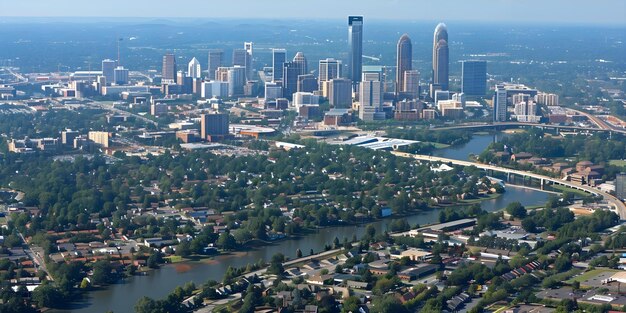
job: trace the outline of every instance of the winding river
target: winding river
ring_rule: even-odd
[[[54,311],[57,313],[74,312],[84,313],[113,311],[117,313],[133,311],[133,307],[139,298],[146,296],[154,298],[162,298],[171,292],[175,287],[192,281],[199,285],[210,279],[221,280],[223,274],[229,266],[239,267],[256,262],[260,259],[267,260],[276,253],[282,253],[293,259],[298,248],[306,254],[312,249],[316,252],[323,250],[325,245],[331,243],[336,236],[341,241],[345,238],[351,239],[355,235],[360,238],[365,233],[365,227],[349,226],[322,229],[315,233],[299,239],[281,241],[275,244],[248,251],[219,256],[208,262],[196,262],[179,265],[168,265],[145,276],[134,277],[105,289],[87,293],[83,301],[73,303],[71,309]],[[549,194],[539,191],[508,185],[507,192],[498,198],[481,202],[482,208],[488,211],[493,211],[501,209],[509,203],[517,200],[526,206],[542,204],[547,200]],[[435,155],[466,160],[469,154],[477,154],[484,150],[498,135],[475,135],[471,141],[464,145],[438,150]],[[411,225],[437,222],[439,214],[438,210],[433,210],[410,216],[405,218]],[[372,223],[379,232],[386,230],[391,220],[383,220]]]

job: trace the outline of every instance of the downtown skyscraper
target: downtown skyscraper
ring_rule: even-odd
[[[484,96],[486,92],[487,88],[487,62],[478,60],[467,60],[462,62],[462,86],[461,90],[465,95],[470,96]]]
[[[405,72],[412,70],[412,45],[411,40],[407,34],[403,34],[400,38],[397,44],[397,53],[396,76],[396,96],[399,96],[401,92],[407,91],[404,88]]]
[[[363,16],[348,16],[348,22],[349,26],[348,33],[348,42],[349,46],[348,65],[349,69],[348,71],[349,77],[352,81],[354,89],[362,79],[362,67],[363,45]]]
[[[286,60],[286,50],[284,49],[272,49],[272,59],[273,75],[273,79],[271,79],[275,82],[278,81],[282,81],[283,75],[283,66]]]
[[[163,56],[162,67],[162,77],[163,83],[175,83],[177,69],[176,62],[176,58],[174,54],[169,53]]]
[[[201,78],[202,73],[201,68],[201,66],[198,60],[194,57],[189,63],[188,65],[187,76],[192,78],[197,79]]]
[[[437,25],[434,33],[433,46],[433,65],[433,72],[432,83],[441,87],[441,90],[448,90],[449,86],[449,58],[448,37],[447,26],[442,23]]]
[[[223,62],[224,51],[219,49],[211,49],[213,50],[209,50],[208,57],[208,77],[211,81],[216,79],[216,74],[215,74],[217,69],[222,66]]]

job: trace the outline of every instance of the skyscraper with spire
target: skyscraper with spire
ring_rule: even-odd
[[[195,79],[201,78],[201,66],[198,60],[195,57],[189,62],[188,67],[187,76],[193,78],[197,78]]]
[[[411,40],[407,34],[403,34],[400,38],[397,44],[397,53],[396,76],[396,95],[398,96],[402,92],[407,91],[404,88],[405,72],[412,70],[412,45]]]
[[[433,73],[432,84],[441,86],[441,90],[448,90],[449,84],[449,59],[448,36],[447,27],[443,22],[437,25],[434,33],[433,46]]]
[[[349,26],[348,33],[348,42],[349,46],[348,65],[349,69],[348,71],[349,77],[353,83],[353,90],[362,79],[362,66],[363,44],[363,16],[348,16],[348,22]]]

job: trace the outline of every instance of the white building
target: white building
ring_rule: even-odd
[[[196,78],[201,78],[201,66],[198,60],[194,57],[189,63],[188,66],[187,76],[189,77]]]

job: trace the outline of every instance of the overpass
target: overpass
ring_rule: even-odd
[[[626,134],[626,130],[617,129],[609,128],[593,128],[589,127],[569,126],[554,125],[548,124],[533,123],[511,122],[497,122],[493,123],[484,123],[468,124],[451,126],[432,128],[429,130],[448,130],[471,129],[496,129],[499,127],[505,128],[510,127],[532,127],[544,129],[553,129],[557,131],[562,130],[584,131],[591,132],[609,132],[617,133]]]
[[[422,161],[429,162],[452,163],[450,164],[461,166],[472,166],[487,171],[491,171],[504,173],[508,175],[516,175],[540,180],[542,188],[547,183],[561,185],[586,192],[596,196],[600,196],[611,205],[622,220],[626,220],[626,204],[615,197],[609,194],[589,186],[579,185],[571,182],[534,173],[512,169],[491,165],[453,159],[426,155],[422,155],[393,151],[392,154],[402,157],[411,158]]]

